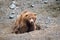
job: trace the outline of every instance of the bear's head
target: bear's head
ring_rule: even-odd
[[[36,13],[31,12],[27,11],[24,11],[26,12],[21,15],[22,17],[22,19],[25,23],[33,25],[35,23],[37,15],[36,17]]]

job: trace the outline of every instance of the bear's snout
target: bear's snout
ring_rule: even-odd
[[[30,19],[30,23],[33,24],[34,24],[34,20],[32,19]]]

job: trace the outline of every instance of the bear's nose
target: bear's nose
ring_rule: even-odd
[[[30,23],[34,23],[34,20],[32,19],[31,18]]]

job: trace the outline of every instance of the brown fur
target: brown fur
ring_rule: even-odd
[[[36,30],[36,23],[35,25],[36,17],[36,13],[30,12],[26,10],[24,11],[19,15],[18,15],[17,19],[15,23],[14,31],[12,32],[17,33],[23,33],[32,31]],[[34,21],[32,25],[30,22],[30,21],[31,17]]]

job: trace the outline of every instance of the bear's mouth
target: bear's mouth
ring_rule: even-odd
[[[32,29],[33,26],[34,28],[34,23],[32,22],[26,21],[26,24],[28,28],[27,32],[34,31],[30,29]]]
[[[29,22],[27,19],[26,24],[28,27],[30,26],[33,26],[34,24],[34,22]]]
[[[34,25],[34,21],[30,21],[30,24],[33,25]]]

